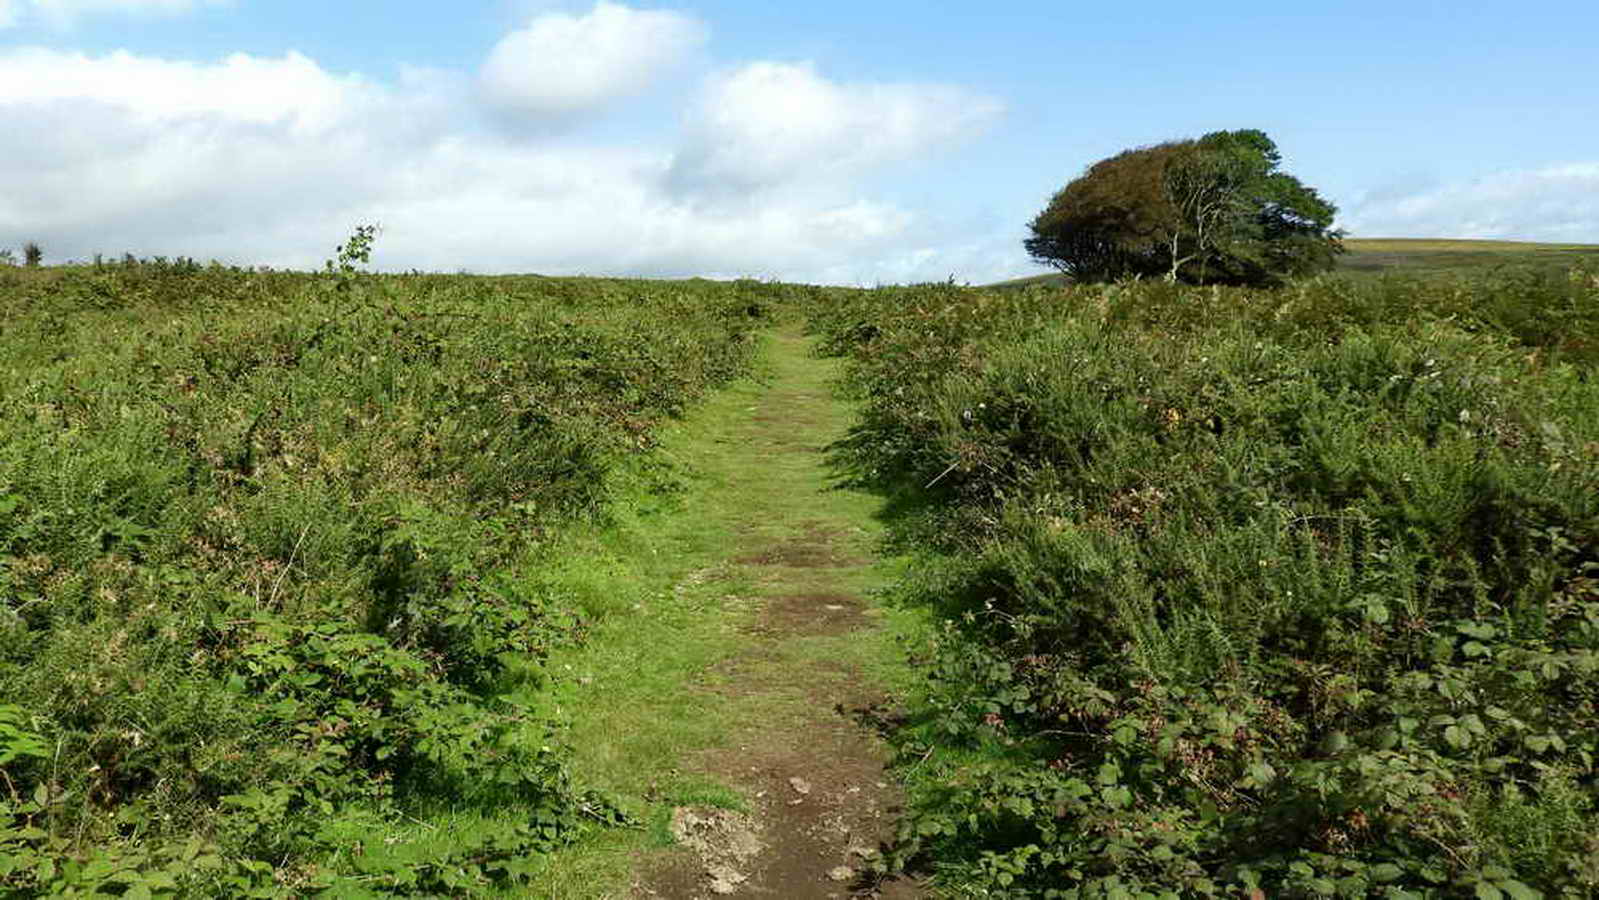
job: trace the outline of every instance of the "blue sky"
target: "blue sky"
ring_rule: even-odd
[[[510,0],[470,4],[225,0],[0,0],[0,247],[37,239],[54,259],[127,251],[310,267],[357,222],[381,222],[378,263],[388,268],[609,274],[753,276],[864,284],[949,277],[977,283],[1037,271],[1019,247],[1027,221],[1057,188],[1096,160],[1128,147],[1225,128],[1262,127],[1283,149],[1287,168],[1341,206],[1341,224],[1359,236],[1491,237],[1599,242],[1599,5],[1588,3],[1459,4],[1069,3],[556,3]]]

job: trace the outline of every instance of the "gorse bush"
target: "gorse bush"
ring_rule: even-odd
[[[1002,293],[935,287],[837,295],[815,315],[829,348],[850,358],[850,382],[865,402],[857,426],[833,451],[856,479],[895,494],[899,541],[928,548],[929,560],[899,591],[903,602],[933,606],[942,622],[922,654],[930,682],[899,739],[914,793],[897,859],[933,864],[949,887],[990,896],[1594,896],[1599,881],[1599,382],[1594,379],[1599,286],[1585,271],[1560,279],[1503,270],[1471,279],[1300,282],[1272,292],[1144,284]]]
[[[584,633],[572,603],[541,577],[541,560],[569,522],[605,516],[607,473],[624,457],[651,449],[653,425],[750,366],[754,317],[776,294],[764,285],[361,274],[372,234],[360,231],[324,275],[260,272],[161,260],[46,270],[0,284],[0,608],[0,894],[90,893],[287,896],[318,892],[459,895],[528,878],[543,852],[620,815],[568,772],[545,654]],[[423,836],[406,823],[441,800],[483,826]],[[504,809],[528,811],[507,826]]]

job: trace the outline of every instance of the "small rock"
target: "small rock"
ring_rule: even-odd
[[[825,607],[828,611],[842,611],[846,609],[846,606],[830,604]]]
[[[790,777],[789,784],[794,791],[802,795],[808,795],[812,789],[811,785],[803,779],[798,777]]]
[[[870,859],[878,855],[878,851],[876,849],[860,846],[854,846],[849,848],[848,853],[865,859]]]
[[[848,866],[838,866],[828,872],[828,877],[835,882],[844,882],[852,880],[855,876],[855,870]]]
[[[746,881],[748,877],[725,865],[718,865],[710,868],[707,873],[710,879],[709,889],[716,895],[731,895],[737,891],[739,885]]]

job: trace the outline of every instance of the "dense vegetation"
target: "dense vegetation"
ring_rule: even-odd
[[[854,478],[892,493],[897,540],[926,556],[897,599],[936,610],[940,625],[919,656],[930,680],[897,736],[913,796],[898,861],[932,868],[946,887],[980,896],[1136,897],[1599,896],[1599,377],[1599,275],[1503,269],[1463,278],[1306,279],[1276,290],[1198,288],[1155,282],[992,291],[939,286],[836,295],[815,316],[830,351],[847,356],[862,416],[835,453]]]
[[[1344,252],[1338,255],[1335,272],[1349,276],[1377,278],[1393,275],[1415,276],[1424,275],[1463,280],[1469,292],[1473,274],[1485,274],[1489,270],[1520,270],[1537,269],[1561,278],[1574,266],[1599,267],[1599,244],[1556,244],[1512,241],[1393,239],[1344,237],[1340,242]],[[1023,277],[992,285],[1004,289],[1067,284],[1072,280],[1067,275],[1056,273]]]
[[[1129,150],[1099,162],[1057,192],[1030,225],[1031,236],[1023,243],[1036,261],[1056,267],[1078,282],[1105,282],[1131,276],[1154,277],[1199,284],[1266,285],[1330,269],[1339,251],[1340,233],[1331,227],[1337,208],[1280,167],[1281,156],[1274,142],[1259,130],[1217,131],[1195,140],[1176,141]]]
[[[777,289],[754,284],[360,274],[371,232],[362,230],[323,275],[241,270],[161,260],[56,269],[0,268],[0,676],[0,894],[295,896],[309,893],[458,895],[527,878],[543,851],[619,814],[576,781],[565,762],[544,654],[583,635],[584,622],[539,573],[567,524],[604,515],[607,474],[620,460],[650,451],[653,425],[748,368],[761,309]]]
[[[861,420],[834,454],[852,478],[890,493],[894,540],[924,556],[895,598],[935,612],[937,625],[915,656],[929,677],[896,737],[913,797],[894,861],[929,867],[957,893],[1042,896],[1595,896],[1599,878],[1599,275],[1542,268],[1302,279],[1268,291],[1149,281],[991,291],[942,286],[803,292],[827,351],[847,357]],[[801,293],[769,284],[361,274],[370,232],[360,231],[324,274],[248,271],[162,260],[61,268],[0,267],[0,895],[464,895],[534,879],[544,853],[624,816],[568,765],[549,654],[583,640],[587,623],[549,571],[566,532],[605,516],[612,472],[649,456],[656,424],[751,367],[753,330]]]

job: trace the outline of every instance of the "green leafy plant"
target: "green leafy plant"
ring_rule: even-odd
[[[1591,282],[1505,269],[1464,277],[1347,282],[1323,277],[1270,290],[1196,290],[1160,282],[997,293],[938,286],[834,294],[817,304],[814,321],[830,351],[846,355],[862,412],[833,455],[851,478],[895,495],[895,540],[928,556],[897,591],[900,601],[931,607],[943,623],[917,651],[929,681],[897,739],[913,793],[894,863],[930,866],[955,891],[1036,896],[1590,896],[1599,886],[1592,866],[1599,695],[1599,427],[1590,342],[1599,329]]]
[[[342,246],[328,271],[304,273],[203,265],[187,258],[124,259],[120,265],[66,266],[0,281],[0,635],[0,861],[0,894],[108,893],[201,896],[303,896],[312,893],[458,895],[510,889],[534,876],[546,851],[589,830],[628,824],[569,767],[558,674],[544,669],[550,651],[583,639],[587,626],[575,601],[542,579],[561,532],[578,520],[608,515],[608,477],[627,458],[651,452],[656,425],[751,367],[753,308],[782,298],[781,286],[364,273],[376,231],[363,227]],[[423,829],[430,816],[471,826]]]
[[[49,746],[41,736],[31,731],[24,710],[12,705],[0,704],[0,766],[5,766],[20,760],[49,758]]]

